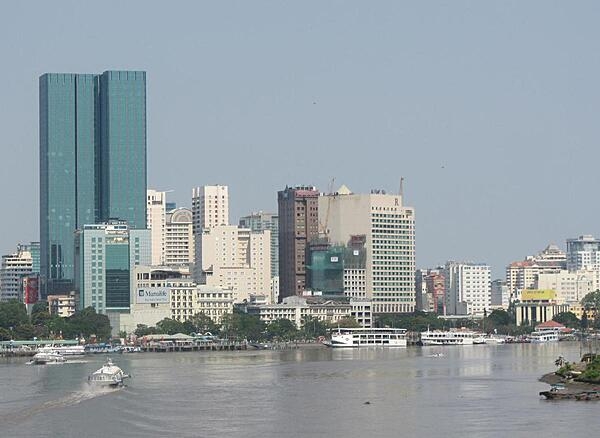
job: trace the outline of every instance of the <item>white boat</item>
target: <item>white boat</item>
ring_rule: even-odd
[[[338,328],[331,335],[331,340],[322,342],[327,346],[335,348],[348,347],[354,348],[359,347],[407,347],[406,333],[406,329],[384,328]]]
[[[52,352],[38,352],[32,357],[31,364],[42,365],[50,363],[65,363],[65,358],[61,354]]]
[[[532,343],[558,342],[559,338],[558,332],[554,330],[544,330],[540,331],[535,331],[531,333],[528,337],[529,341]]]
[[[421,341],[422,345],[473,345],[475,339],[480,337],[480,334],[468,331],[437,331],[439,330],[432,331],[428,330],[425,332],[421,332]]]
[[[46,345],[46,346],[38,348],[38,353],[55,353],[59,354],[63,356],[77,356],[85,354],[85,350],[83,345],[72,345],[68,346],[64,345]]]
[[[120,386],[123,384],[123,380],[130,377],[130,375],[124,373],[122,369],[115,365],[109,357],[105,364],[101,368],[97,370],[88,377],[88,383],[100,386]]]
[[[485,338],[485,343],[488,344],[502,344],[506,342],[506,339],[503,337],[491,335],[491,336]]]

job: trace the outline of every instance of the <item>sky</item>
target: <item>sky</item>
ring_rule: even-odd
[[[565,239],[589,233],[600,237],[599,169],[600,103],[600,2],[590,1],[453,1],[375,1],[231,1],[199,2],[105,1],[101,3],[76,1],[3,2],[0,8],[0,181],[4,197],[0,239],[1,254],[11,253],[19,242],[39,240],[38,77],[45,72],[99,73],[111,69],[131,69],[147,71],[148,188],[171,191],[168,200],[190,206],[192,187],[210,184],[229,185],[231,222],[253,211],[277,211],[276,192],[288,185],[314,185],[326,192],[332,179],[359,194],[375,188],[397,193],[403,176],[405,204],[415,207],[417,267],[434,267],[450,259],[490,263],[494,278],[504,277],[505,266],[554,243],[565,249]]]

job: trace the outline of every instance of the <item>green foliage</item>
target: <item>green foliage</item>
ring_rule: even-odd
[[[25,305],[16,300],[11,300],[4,302],[0,302],[0,327],[10,330],[11,326],[14,329],[20,325],[29,323]]]
[[[245,313],[233,313],[222,316],[221,335],[231,339],[245,339],[249,341],[259,341],[265,338],[266,330],[266,325],[257,315],[249,315]]]
[[[298,330],[293,322],[287,319],[279,319],[274,321],[267,325],[266,330],[266,337],[270,340],[279,340],[288,341],[297,339],[299,335],[299,331]]]
[[[194,314],[187,322],[190,324],[193,333],[202,334],[210,333],[214,335],[218,334],[220,329],[219,325],[214,322],[210,317],[202,312]]]
[[[305,316],[302,320],[302,334],[305,339],[315,339],[321,336],[325,336],[328,332],[329,326],[325,323],[321,321],[314,317],[309,316]]]
[[[553,321],[559,322],[567,327],[574,328],[581,328],[581,322],[573,312],[562,312],[557,314],[553,317]]]
[[[164,318],[164,319],[160,321],[156,324],[156,328],[159,334],[167,334],[171,335],[179,333],[183,333],[187,331],[183,323],[175,319],[168,318]]]
[[[154,327],[148,327],[147,325],[143,324],[138,324],[136,329],[134,332],[136,336],[141,337],[152,334],[156,334],[158,330]]]
[[[487,318],[489,322],[497,326],[507,326],[515,323],[514,318],[508,313],[510,312],[500,309],[496,309],[491,312]]]
[[[600,383],[600,356],[596,356],[587,366],[580,376],[578,376],[575,380],[586,382],[595,383]]]
[[[355,318],[351,317],[347,317],[340,319],[338,322],[330,324],[331,328],[341,327],[342,328],[360,328],[361,326],[356,320]]]

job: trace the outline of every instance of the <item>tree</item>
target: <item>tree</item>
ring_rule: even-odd
[[[164,318],[164,319],[160,321],[156,324],[156,328],[159,333],[172,335],[177,333],[181,333],[185,331],[185,328],[183,323],[175,319],[168,318]]]
[[[330,327],[333,328],[339,327],[344,328],[360,328],[361,326],[356,320],[355,318],[351,317],[345,317],[343,318],[342,318],[336,322],[330,324]]]
[[[111,336],[111,328],[109,318],[105,315],[97,314],[93,307],[87,307],[81,311],[77,312],[66,319],[66,323],[62,329],[64,338],[73,338],[81,336],[87,338],[94,334],[98,340],[108,340]],[[58,318],[62,319],[66,318]]]
[[[219,331],[219,325],[214,322],[210,317],[202,312],[199,312],[194,315],[188,320],[192,327],[192,332],[203,334],[210,333],[215,336]]]
[[[0,302],[0,327],[8,329],[10,332],[10,327],[15,328],[20,325],[29,323],[25,305],[16,300],[10,300],[5,302]]]
[[[553,317],[553,321],[559,322],[567,327],[574,328],[580,328],[581,322],[573,312],[562,312],[557,314]]]
[[[306,339],[314,339],[320,336],[324,336],[328,333],[328,328],[327,324],[321,321],[317,318],[310,316],[306,316],[302,318],[302,333]]]
[[[507,310],[497,309],[491,312],[487,318],[490,322],[496,326],[506,326],[510,325],[514,323],[513,319]]]
[[[151,334],[156,334],[157,332],[156,328],[154,327],[148,327],[147,325],[143,324],[138,324],[136,329],[134,332],[136,336],[141,337]]]
[[[291,321],[287,319],[278,319],[268,324],[266,328],[267,337],[270,339],[277,339],[287,341],[296,339],[298,335],[298,331],[295,324]]]

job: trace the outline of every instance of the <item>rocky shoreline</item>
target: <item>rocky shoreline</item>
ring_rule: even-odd
[[[553,386],[550,390],[540,392],[539,395],[544,397],[549,400],[564,400],[568,399],[575,400],[600,400],[600,384],[595,384],[575,381],[572,379],[567,379],[555,373],[549,373],[542,376],[539,380]]]

